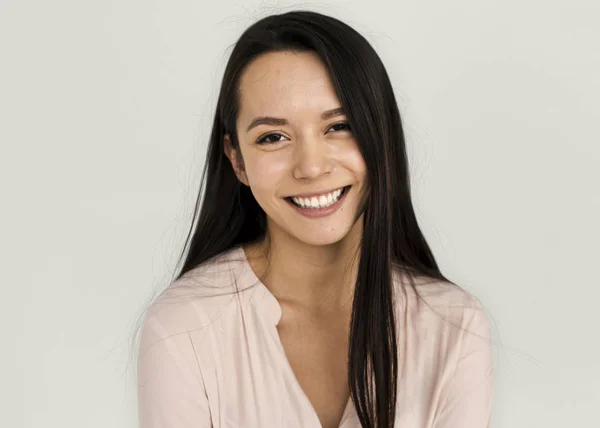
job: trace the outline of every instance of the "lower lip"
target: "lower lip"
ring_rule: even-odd
[[[303,215],[307,217],[314,218],[322,217],[330,215],[337,211],[341,206],[350,190],[352,190],[349,188],[344,191],[344,192],[338,201],[331,205],[327,207],[323,208],[304,208],[297,206],[293,203],[287,200],[286,201],[298,212]]]

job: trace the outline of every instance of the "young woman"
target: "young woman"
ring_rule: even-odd
[[[138,399],[141,428],[342,428],[480,428],[489,426],[492,395],[492,365],[489,326],[480,301],[443,277],[418,225],[412,204],[403,126],[390,81],[379,56],[362,36],[339,20],[313,12],[297,11],[262,18],[241,35],[226,66],[213,124],[203,178],[205,191],[198,201],[199,213],[180,274],[149,308],[142,325],[138,361]]]

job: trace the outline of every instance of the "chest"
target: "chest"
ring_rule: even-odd
[[[347,357],[349,333],[349,314],[335,313],[317,317],[313,316],[302,316],[288,313],[288,317],[283,317],[277,328],[282,346],[292,371],[299,385],[309,400],[320,421],[323,428],[337,428],[349,401],[348,376],[347,378],[348,362]]]

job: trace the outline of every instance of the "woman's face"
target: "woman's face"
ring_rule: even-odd
[[[243,165],[239,163],[229,141],[229,136],[225,137],[226,151],[241,181],[249,186],[255,198],[268,217],[268,226],[271,233],[286,233],[307,244],[324,245],[335,243],[345,237],[356,223],[359,206],[366,187],[366,166],[330,80],[327,70],[317,55],[311,52],[286,52],[267,53],[257,58],[247,66],[240,80],[241,105],[237,123],[239,147]]]

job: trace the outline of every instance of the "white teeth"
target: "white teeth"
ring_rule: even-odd
[[[318,197],[304,198],[292,197],[292,200],[298,205],[305,208],[323,208],[329,206],[338,201],[342,193],[343,189],[340,189]]]

